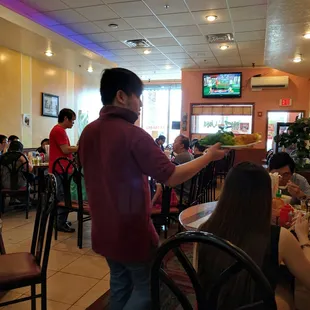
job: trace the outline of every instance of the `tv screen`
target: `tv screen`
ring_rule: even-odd
[[[203,74],[203,98],[241,98],[242,72],[237,72],[235,73],[221,73],[207,74]]]

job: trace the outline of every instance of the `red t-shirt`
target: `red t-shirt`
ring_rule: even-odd
[[[70,142],[65,129],[58,124],[53,127],[53,128],[50,133],[49,138],[50,142],[49,153],[49,173],[53,173],[53,165],[56,160],[60,157],[66,157],[70,159],[73,159],[72,154],[64,154],[60,147],[62,145],[66,145],[70,146]],[[56,171],[60,173],[63,171],[61,169],[56,167]]]
[[[86,187],[92,220],[92,246],[94,251],[108,258],[121,262],[143,262],[151,259],[152,251],[158,244],[158,237],[150,217],[151,207],[150,190],[148,180],[148,175],[160,182],[166,182],[175,170],[175,165],[171,163],[167,157],[155,143],[151,136],[142,129],[134,125],[138,115],[131,111],[123,108],[108,106],[102,109],[98,120],[94,121],[85,128],[81,136],[79,146],[79,154],[84,173]]]

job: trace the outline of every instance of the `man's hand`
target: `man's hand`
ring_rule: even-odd
[[[306,195],[301,191],[301,190],[298,185],[294,184],[293,182],[289,181],[287,185],[288,186],[287,188],[290,195],[295,198],[301,198]]]
[[[210,156],[211,161],[215,161],[220,160],[224,157],[227,152],[221,149],[221,143],[216,143],[216,144],[212,146],[207,149],[207,155]]]

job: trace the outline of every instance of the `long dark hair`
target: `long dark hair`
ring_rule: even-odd
[[[200,227],[201,230],[210,232],[229,241],[244,250],[261,268],[270,243],[272,200],[271,180],[265,169],[253,163],[244,162],[231,169],[227,176],[223,190],[216,208],[209,220]],[[198,265],[198,276],[202,286],[207,293],[214,282],[222,271],[233,263],[233,260],[221,252],[211,246],[199,246]],[[219,309],[229,310],[253,301],[255,294],[255,287],[253,282],[247,273],[243,271],[229,281],[222,289],[219,299]]]

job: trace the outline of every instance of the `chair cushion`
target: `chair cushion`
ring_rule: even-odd
[[[30,253],[22,252],[20,253],[14,253],[10,254],[0,255],[0,288],[5,289],[6,286],[17,284],[20,282],[24,282],[29,281],[33,279],[41,277],[41,268],[37,264],[34,256]]]
[[[15,193],[22,192],[27,192],[27,187],[22,187],[17,190],[14,190],[6,188],[1,189],[1,192],[8,193],[13,193],[17,192]]]

